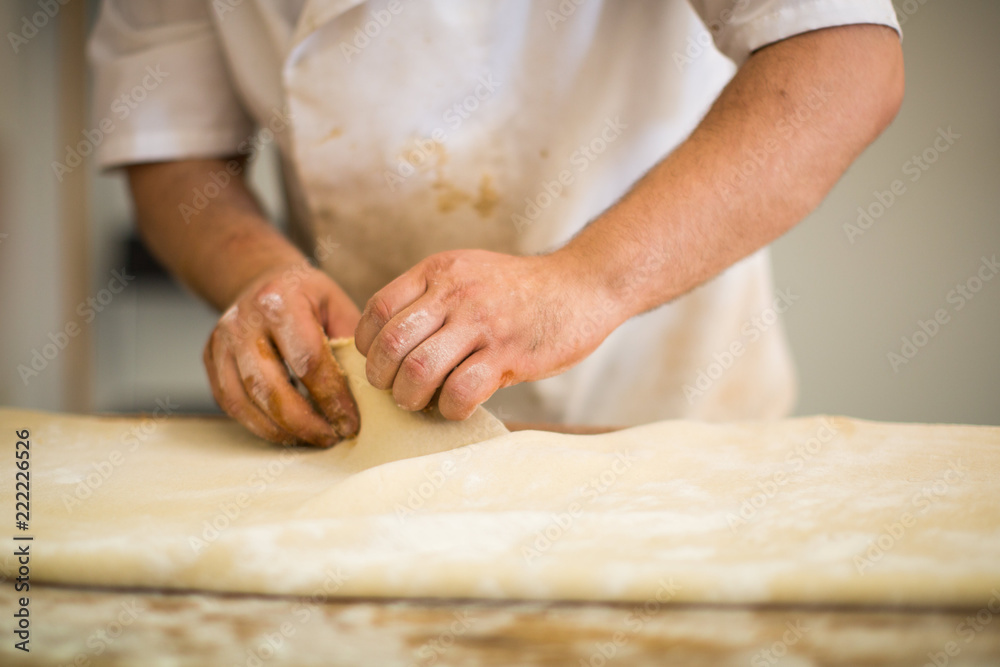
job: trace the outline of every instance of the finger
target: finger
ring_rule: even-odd
[[[426,292],[427,286],[423,273],[418,266],[401,275],[377,292],[367,303],[355,332],[355,343],[359,351],[367,357],[371,346],[384,326],[398,314],[417,300]]]
[[[245,391],[258,408],[280,427],[306,443],[321,447],[329,447],[340,441],[341,437],[330,423],[315,411],[305,398],[295,389],[289,380],[287,371],[271,342],[262,336],[253,345],[242,348],[236,355],[236,362]]]
[[[372,385],[381,389],[388,389],[392,386],[403,359],[430,336],[440,329],[445,320],[444,313],[433,306],[428,299],[421,299],[395,316],[381,330],[370,347],[367,357],[366,368],[367,378]]]
[[[444,384],[438,403],[441,414],[451,420],[463,420],[469,417],[480,404],[484,402],[499,388],[511,384],[512,374],[508,371],[503,371],[494,355],[481,348],[459,365],[448,377]]]
[[[351,300],[335,301],[321,303],[320,321],[326,335],[329,339],[346,338],[353,337],[361,316],[360,312]]]
[[[295,444],[296,438],[269,419],[248,397],[241,380],[235,359],[220,341],[220,335],[213,333],[205,350],[204,359],[213,396],[220,407],[230,416],[235,419],[257,436],[273,442],[288,445]]]
[[[341,439],[353,437],[359,430],[360,418],[345,377],[326,341],[323,330],[309,306],[303,305],[289,307],[283,314],[282,324],[272,328],[272,338],[281,356],[288,364],[293,374],[300,379],[317,407]]]
[[[420,410],[427,406],[439,387],[443,385],[449,374],[477,349],[479,342],[475,337],[469,335],[465,329],[452,324],[443,327],[408,353],[401,364],[392,385],[393,395],[398,405],[408,410]]]

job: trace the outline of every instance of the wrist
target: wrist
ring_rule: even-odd
[[[570,243],[547,256],[552,263],[559,285],[566,288],[568,306],[583,329],[592,331],[595,336],[602,340],[632,315],[627,304],[613,287],[614,283],[606,257],[592,250],[588,244]]]
[[[312,268],[307,258],[295,249],[287,250],[283,249],[278,252],[252,252],[244,254],[234,253],[239,260],[225,267],[225,271],[229,273],[228,279],[219,281],[218,307],[225,309],[234,303],[249,290],[260,283],[268,281],[285,272],[290,276],[301,275]]]
[[[601,310],[606,313],[614,328],[631,318],[670,299],[663,297],[667,258],[662,248],[656,245],[637,241],[622,231],[629,229],[629,225],[616,223],[602,218],[597,220],[556,252],[568,266],[576,266],[576,274],[584,277],[584,283]]]

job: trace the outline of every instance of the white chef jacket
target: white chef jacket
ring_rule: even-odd
[[[244,153],[263,140],[277,141],[283,160],[295,235],[325,249],[315,256],[360,307],[378,289],[431,253],[457,248],[485,248],[518,255],[556,248],[622,195],[642,174],[676,147],[694,128],[739,65],[756,48],[812,29],[863,22],[898,27],[891,0],[421,0],[105,0],[89,48],[95,71],[95,117],[115,120],[96,151],[101,166]],[[568,423],[629,425],[670,418],[719,420],[780,417],[792,407],[795,391],[794,370],[777,314],[794,305],[795,295],[774,290],[766,249],[738,263],[696,290],[621,326],[587,359],[559,376],[502,390],[489,402],[504,418]]]

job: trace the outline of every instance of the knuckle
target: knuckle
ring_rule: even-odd
[[[391,357],[400,357],[405,350],[406,342],[404,338],[396,331],[389,329],[385,329],[380,333],[378,344],[384,354]]]
[[[243,386],[247,394],[256,403],[267,411],[270,411],[274,391],[269,385],[260,378],[256,377],[243,377],[242,382]]]
[[[403,360],[400,370],[406,380],[417,385],[422,385],[434,380],[433,376],[434,370],[423,356],[417,353],[412,353]]]
[[[315,375],[319,369],[320,363],[318,355],[313,352],[303,352],[292,358],[286,360],[295,376],[301,379],[308,379]]]
[[[454,412],[459,413],[458,418],[463,418],[469,415],[476,407],[487,399],[498,386],[496,373],[492,366],[485,363],[477,363],[450,380],[446,387],[446,392],[449,396],[447,402]]]
[[[392,314],[392,310],[390,305],[386,299],[377,294],[367,301],[365,312],[373,321],[380,328],[386,324],[391,318]]]
[[[225,320],[220,320],[210,335],[208,345],[213,346],[217,348],[223,345],[240,339],[240,329],[239,322],[234,319],[227,319]]]
[[[227,309],[219,318],[216,328],[226,327],[237,321],[241,317],[241,312],[238,305],[234,304]]]
[[[285,300],[279,289],[273,283],[267,283],[256,291],[252,298],[253,303],[270,318],[279,316],[285,311],[286,307]]]
[[[207,355],[211,356],[214,352],[217,346],[222,342],[223,336],[223,324],[219,323],[212,331],[209,336],[205,346],[205,351]]]
[[[472,410],[479,402],[477,398],[475,389],[467,382],[460,380],[453,384],[447,389],[450,396],[448,403],[452,406],[455,412],[463,415]]]
[[[452,308],[458,305],[463,309],[467,308],[471,296],[469,286],[461,281],[448,281],[439,283],[436,291],[436,295],[439,301],[447,307]]]
[[[464,260],[467,253],[459,250],[449,250],[437,253],[431,256],[426,259],[425,270],[431,273],[446,271],[457,264],[461,264]]]

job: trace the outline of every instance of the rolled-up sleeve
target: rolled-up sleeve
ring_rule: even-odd
[[[253,130],[253,124],[233,86],[211,16],[210,4],[204,0],[104,0],[88,49],[94,77],[91,135],[96,141],[96,158],[102,168],[132,163],[234,155]]]
[[[882,24],[901,32],[891,0],[690,0],[691,4],[711,32],[717,48],[738,65],[742,64],[753,51],[769,44],[809,31],[836,26],[856,24]]]

